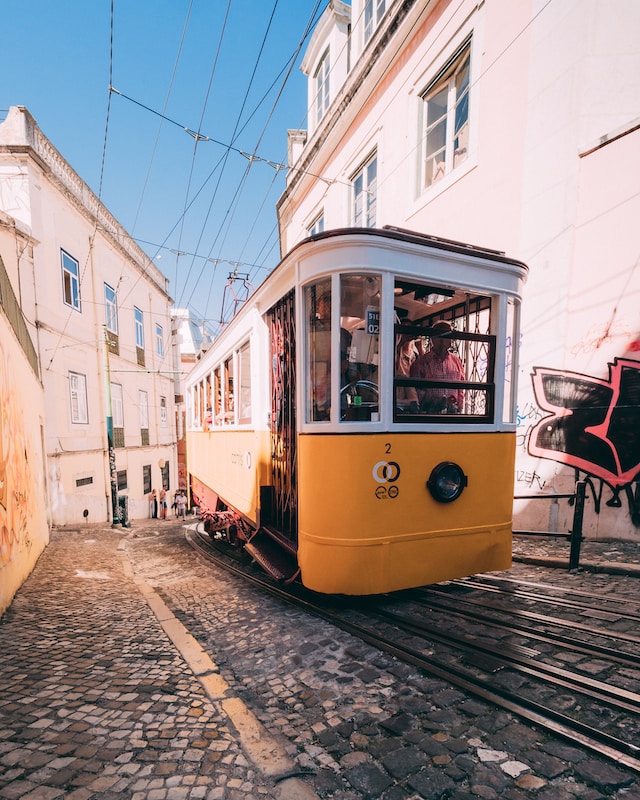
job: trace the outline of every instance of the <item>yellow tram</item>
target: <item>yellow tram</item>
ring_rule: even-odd
[[[356,595],[382,593],[510,567],[520,297],[528,268],[501,253],[394,228],[330,230],[300,242],[252,295],[189,374],[187,382],[187,453],[191,492],[207,531],[244,549],[278,580],[298,580],[317,592]]]

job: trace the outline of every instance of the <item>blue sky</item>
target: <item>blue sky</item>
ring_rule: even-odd
[[[306,80],[298,68],[309,37],[296,55],[304,34],[326,7],[327,0],[141,0],[113,0],[113,46],[111,55],[111,0],[0,0],[4,35],[0,53],[0,109],[25,105],[51,142],[169,279],[174,301],[211,320],[220,320],[223,289],[230,271],[249,272],[252,283],[257,286],[280,259],[275,204],[285,185],[285,173],[261,161],[252,163],[227,145],[278,164],[286,162],[288,128],[306,128]],[[184,128],[214,140],[197,142]],[[110,83],[120,94],[109,92]],[[106,153],[102,172],[106,128]]]

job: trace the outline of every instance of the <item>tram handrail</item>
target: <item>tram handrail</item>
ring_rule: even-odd
[[[514,535],[549,536],[566,536],[570,541],[569,571],[579,569],[581,543],[584,538],[582,534],[586,488],[586,481],[576,481],[575,493],[553,493],[530,495],[515,495],[513,500],[558,499],[572,499],[574,506],[572,529],[566,534],[558,532],[538,531],[513,531]]]

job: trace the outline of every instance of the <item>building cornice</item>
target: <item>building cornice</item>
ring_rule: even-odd
[[[286,188],[277,202],[278,211],[285,205],[290,195],[294,194],[307,175],[315,173],[312,164],[338,126],[344,126],[347,111],[353,114],[351,106],[359,97],[364,84],[372,73],[384,72],[398,56],[397,51],[392,51],[390,45],[414,7],[416,12],[413,16],[429,14],[434,3],[415,0],[405,0],[398,4],[398,8],[388,22],[373,36],[350,74],[348,79],[319,128],[315,130],[307,145],[308,150],[301,155],[302,161],[291,166]]]
[[[106,237],[117,250],[131,262],[171,301],[166,288],[166,277],[153,263],[149,257],[135,242],[124,228],[109,211],[90,188],[80,177],[42,132],[30,112],[24,106],[15,106],[10,109],[6,119],[0,126],[0,152],[30,158],[65,197],[87,218],[95,225],[97,230]]]

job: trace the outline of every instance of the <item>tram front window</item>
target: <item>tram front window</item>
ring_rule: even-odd
[[[305,304],[309,328],[308,355],[309,360],[307,420],[312,422],[329,421],[331,406],[331,279],[326,279],[305,288]]]
[[[345,274],[341,276],[340,327],[340,352],[341,358],[340,381],[340,420],[345,421],[379,421],[379,345],[380,323],[380,276],[372,274]]]
[[[489,421],[493,418],[495,398],[494,370],[495,358],[495,337],[492,333],[492,298],[453,288],[396,280],[394,293],[396,358],[394,384],[394,420],[398,422],[461,421]]]

